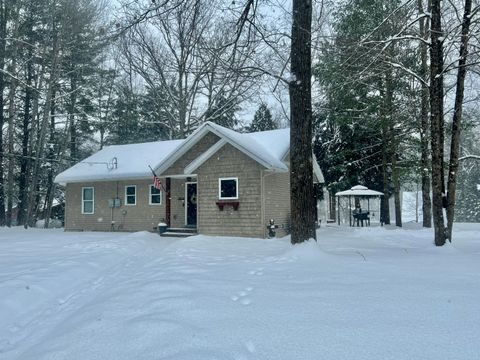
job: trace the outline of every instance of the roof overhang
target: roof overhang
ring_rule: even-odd
[[[267,169],[272,170],[285,172],[288,171],[288,167],[284,163],[274,164],[270,163],[253,153],[233,139],[226,131],[221,131],[208,122],[203,124],[196,130],[179,146],[172,152],[172,156],[170,157],[156,168],[156,171],[159,176],[162,174],[196,144],[207,134],[210,132],[218,136],[223,143],[218,144],[218,148],[213,145],[211,149],[212,149],[210,154],[208,149],[205,157],[201,158],[201,156],[188,165],[189,166],[198,168],[199,164],[207,160],[211,155],[217,151],[227,143],[228,143],[251,158],[256,161]],[[198,160],[195,164],[194,162]]]

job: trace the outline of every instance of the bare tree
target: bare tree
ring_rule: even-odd
[[[166,97],[165,101],[172,105],[166,113],[166,119],[161,119],[169,129],[171,138],[184,137],[203,121],[217,118],[234,110],[252,94],[252,89],[257,86],[255,79],[264,73],[254,75],[252,64],[255,50],[253,44],[241,47],[241,51],[231,51],[235,34],[229,31],[227,20],[214,20],[212,14],[218,14],[215,4],[201,0],[197,0],[193,3],[180,3],[167,11],[162,7],[155,10],[161,12],[161,16],[150,16],[149,20],[135,25],[125,32],[120,43],[120,50],[124,63],[123,68],[132,68],[137,76],[141,78],[155,97]]]

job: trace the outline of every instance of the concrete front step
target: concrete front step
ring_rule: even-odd
[[[195,228],[187,227],[185,228],[167,228],[167,231],[172,232],[176,232],[193,233],[197,233],[197,229]]]
[[[167,231],[161,234],[162,237],[186,237],[190,236],[197,235],[197,229],[195,228],[168,228]]]

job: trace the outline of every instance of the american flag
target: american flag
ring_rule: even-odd
[[[149,167],[153,175],[153,185],[156,189],[160,190],[164,190],[165,191],[163,188],[163,186],[160,180],[160,177],[159,179],[150,165]]]
[[[156,189],[161,190],[162,190],[162,184],[159,178],[154,174],[153,177],[153,185]]]

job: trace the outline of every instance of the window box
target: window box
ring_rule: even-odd
[[[221,212],[224,208],[226,206],[233,206],[231,207],[235,210],[238,210],[240,202],[237,200],[218,200],[220,201],[216,201],[216,204]]]

